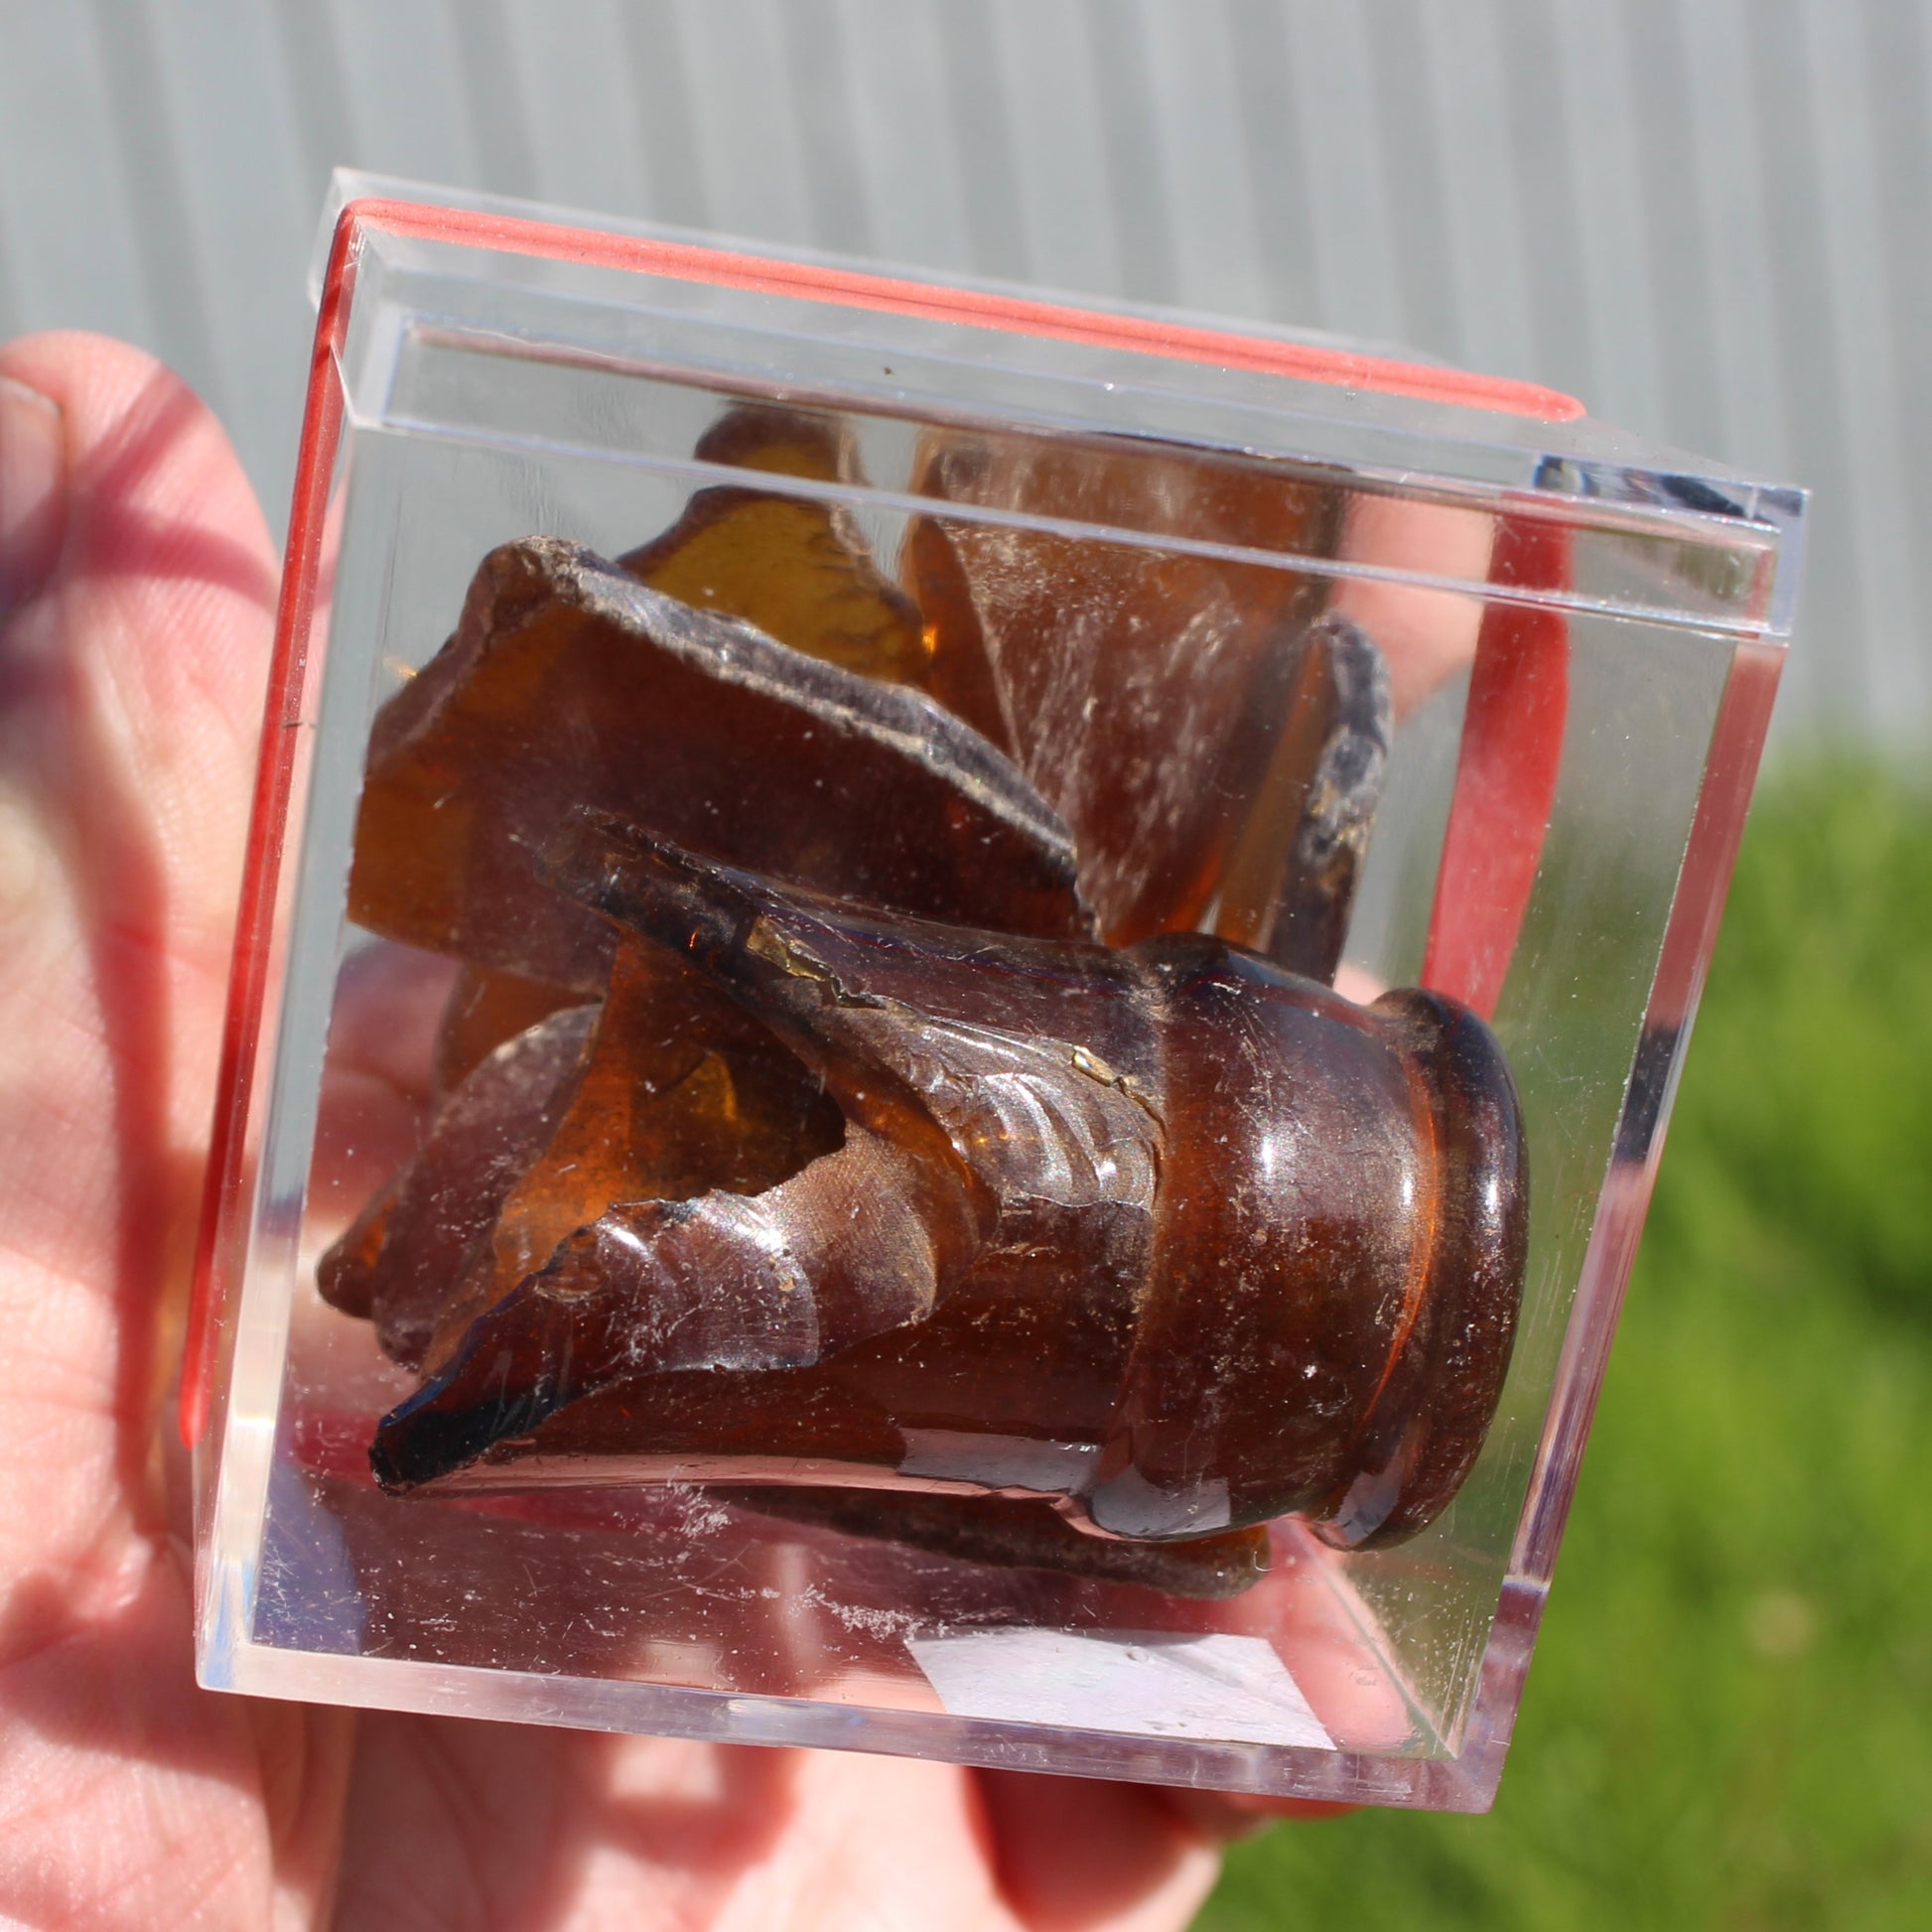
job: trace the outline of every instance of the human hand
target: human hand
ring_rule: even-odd
[[[0,1312],[11,1344],[1,1359],[0,1916],[76,1927],[150,1927],[195,1916],[211,1925],[772,1927],[1067,1928],[1144,1932],[1184,1925],[1214,1878],[1216,1838],[1253,1812],[1152,1789],[847,1754],[777,1751],[330,1709],[205,1694],[193,1683],[191,1560],[158,1445],[160,1400],[173,1369],[212,1088],[276,574],[266,527],[218,428],[177,379],[137,352],[97,339],[53,335],[0,348]]]

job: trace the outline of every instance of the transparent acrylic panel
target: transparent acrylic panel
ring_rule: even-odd
[[[1789,600],[1794,497],[1610,460],[1599,433],[1345,392],[948,322],[371,234],[335,372],[343,407],[298,704],[304,777],[277,828],[283,898],[225,1316],[218,1500],[205,1529],[204,1678],[247,1690],[760,1741],[817,1743],[1380,1802],[1481,1806],[1492,1793],[1549,1564],[1532,1526],[1562,1513],[1577,1447],[1552,1418],[1587,1404],[1641,1210],[1757,742],[1736,707]],[[445,1144],[470,1082],[538,1048],[590,1066],[620,995],[527,927],[523,897],[467,919],[451,878],[407,848],[391,866],[416,897],[371,931],[365,765],[449,678],[445,651],[485,556],[538,535],[619,559],[684,602],[792,621],[801,572],[840,571],[842,669],[932,692],[1001,756],[962,791],[974,811],[1015,765],[1073,830],[1084,907],[1116,949],[1190,930],[1280,947],[1273,894],[1309,803],[1281,774],[1306,692],[1269,655],[1345,618],[1381,648],[1395,725],[1335,984],[1360,1002],[1433,975],[1487,1010],[1522,1108],[1529,1237],[1513,1350],[1479,1453],[1424,1528],[1387,1548],[1349,1546],[1370,1502],[1324,1489],[1251,1534],[1238,1505],[1165,1519],[1109,1460],[1108,1348],[997,1298],[970,1320],[938,1304],[866,1329],[881,1281],[841,1315],[816,1276],[818,1349],[778,1353],[764,1330],[699,1357],[628,1331],[617,1369],[554,1368],[534,1409],[502,1311],[550,1257],[579,1183],[557,1178],[438,1240],[480,1281],[407,1318],[335,1288],[409,1221],[383,1190]],[[795,1104],[755,1200],[875,1134],[833,1071],[827,1093]],[[1189,1172],[1158,1093],[1076,1044],[1108,1135],[1108,1162],[1141,1131],[1156,1164]],[[664,809],[755,823],[767,766],[736,763],[729,742]],[[784,1080],[722,1047],[671,1082],[720,1078],[738,1150]],[[562,735],[598,781],[598,707],[559,710],[533,685],[492,744]],[[497,1377],[486,1443],[469,1406],[401,1451],[397,1413],[465,1377]],[[1271,1127],[1222,1071],[1209,1079],[1236,1174],[1272,1156]],[[1035,1241],[1115,1242],[1105,1162]],[[929,929],[874,924],[848,943],[897,961],[889,1008],[931,966]],[[1512,651],[1544,751],[1496,750],[1496,663]],[[537,1173],[501,1116],[452,1164],[446,1222],[480,1162]],[[1077,1557],[968,1507],[1053,1495]],[[734,873],[768,934],[836,926]],[[1458,928],[1501,935],[1458,965],[1444,935],[1484,893],[1514,900]],[[568,809],[519,839],[568,882]],[[471,636],[523,581],[516,551],[464,621]],[[838,1376],[858,1376],[896,1446],[883,1461]],[[992,975],[1024,1013],[1054,953]],[[779,943],[738,935],[718,971],[757,976]],[[1742,781],[1714,792],[1706,760],[1741,731]],[[990,941],[946,1012],[984,1015]],[[500,1243],[521,1212],[542,1240],[515,1268]],[[1694,956],[1659,1007],[1671,944]],[[1198,1310],[1168,1349],[1201,1352]],[[1063,1105],[1035,1068],[1029,1106]]]

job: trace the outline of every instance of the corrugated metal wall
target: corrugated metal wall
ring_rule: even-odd
[[[1406,342],[1445,358],[1573,388],[1600,415],[1818,491],[1807,626],[1787,689],[1786,736],[1832,729],[1919,745],[1932,718],[1932,544],[1917,528],[1932,493],[1932,0],[0,0],[0,329],[89,325],[150,345],[189,374],[226,418],[271,508],[285,499],[309,321],[302,284],[314,216],[333,162],[733,232]]]

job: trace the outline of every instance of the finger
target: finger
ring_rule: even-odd
[[[458,964],[401,946],[379,943],[349,953],[339,974],[324,1070],[305,1238],[326,1248],[420,1147],[431,1116],[435,1057]]]
[[[772,1927],[918,1927],[923,1932],[1181,1932],[1211,1887],[1218,1863],[1199,1837],[1161,1804],[1130,1787],[839,1752],[760,1750],[663,1738],[586,1738],[470,1722],[424,1723],[377,1714],[362,1725],[337,1905],[339,1923],[406,1928],[448,1925],[459,1914],[498,1924],[703,1926],[726,1932]]]
[[[210,1094],[276,569],[261,516],[218,426],[185,386],[140,352],[96,338],[54,334],[0,347],[0,1314],[11,1338],[0,1371],[15,1462],[0,1505],[0,1553],[81,1570],[140,1487],[156,1374],[155,1311],[185,1246]]]
[[[1479,597],[1435,587],[1415,579],[1481,584],[1487,579],[1494,524],[1489,514],[1455,506],[1363,495],[1351,501],[1340,548],[1344,559],[1402,573],[1397,579],[1355,578],[1342,582],[1332,608],[1363,625],[1382,651],[1389,668],[1394,714],[1398,723],[1472,661],[1483,608]]]
[[[1187,1925],[1214,1882],[1219,1863],[1205,1833],[1162,1792],[1126,1784],[1018,1772],[981,1770],[978,1775],[1001,1891],[1028,1932],[1159,1932]]]
[[[1360,1807],[1347,1803],[1167,1788],[1165,1795],[1186,1821],[1211,1842],[1229,1844],[1257,1835],[1278,1822],[1317,1823],[1349,1814]]]
[[[10,1342],[0,1361],[8,1465],[0,1491],[0,1720],[12,1743],[0,1797],[0,1834],[24,1849],[11,1874],[35,1921],[149,1923],[186,1895],[225,1921],[268,1923],[277,1855],[313,1900],[331,1814],[327,1802],[269,1811],[282,1846],[265,1843],[263,1765],[308,1761],[275,1745],[322,1733],[285,1707],[200,1699],[188,1674],[189,1590],[142,1482],[158,1363],[153,1321],[175,1255],[184,1257],[209,1095],[274,574],[261,517],[217,428],[186,389],[143,354],[94,338],[50,335],[0,346],[0,1315]]]

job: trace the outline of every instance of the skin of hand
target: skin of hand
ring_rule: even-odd
[[[1340,581],[1330,608],[1364,625],[1381,649],[1389,670],[1394,713],[1398,725],[1447,682],[1468,667],[1474,657],[1483,611],[1480,600],[1463,592],[1425,587],[1421,583],[1370,577]],[[1448,504],[1380,497],[1364,492],[1350,499],[1339,549],[1344,560],[1450,582],[1481,583],[1488,577],[1494,521],[1487,511]]]
[[[1149,1932],[1185,1926],[1215,1877],[1217,1841],[1269,1812],[1326,1810],[843,1753],[779,1751],[314,1707],[200,1692],[192,1671],[192,1556],[162,1409],[177,1360],[278,570],[266,526],[218,426],[182,383],[142,353],[97,338],[52,334],[0,347],[0,1312],[9,1344],[0,1357],[0,1918],[63,1927],[540,1928],[920,1928],[920,1932]]]

